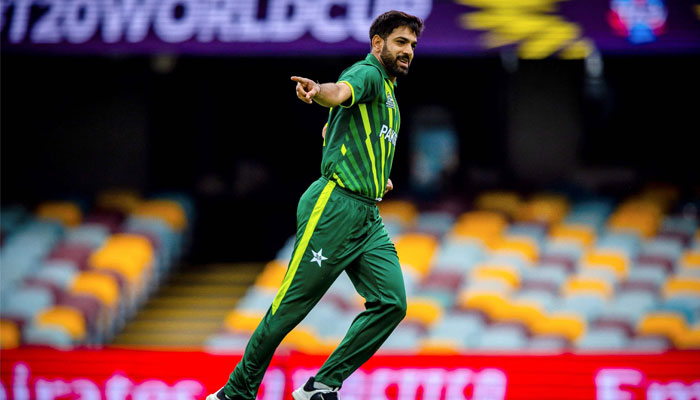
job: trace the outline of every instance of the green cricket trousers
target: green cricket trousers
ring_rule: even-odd
[[[404,317],[406,312],[405,288],[396,250],[385,229],[375,202],[342,188],[326,178],[320,178],[311,185],[300,199],[297,211],[297,230],[294,251],[282,284],[271,306],[248,342],[243,358],[230,375],[223,392],[231,397],[254,400],[265,372],[277,347],[283,339],[313,308],[340,274],[345,270],[359,294],[365,299],[365,310],[355,318],[343,340],[317,373],[316,380],[331,387],[341,387],[343,381],[372,356]]]

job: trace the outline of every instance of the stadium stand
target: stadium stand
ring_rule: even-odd
[[[698,203],[681,202],[678,190],[664,186],[651,186],[622,201],[602,198],[579,198],[558,193],[544,193],[527,196],[507,191],[486,192],[476,196],[473,208],[460,213],[431,209],[422,212],[420,206],[404,200],[380,202],[380,211],[388,231],[395,242],[404,272],[408,302],[407,317],[379,351],[411,353],[450,354],[466,351],[653,351],[700,348],[700,233],[697,213],[683,213],[679,204],[692,204],[698,210]],[[289,239],[226,319],[221,332],[208,338],[207,347],[213,351],[243,351],[248,337],[269,306],[284,275],[293,250],[294,237]],[[299,327],[299,332],[283,342],[284,347],[305,351],[310,345],[332,349],[341,339],[354,316],[362,310],[363,302],[344,273]]]
[[[153,292],[176,265],[189,244],[195,213],[193,201],[183,194],[166,194],[143,199],[131,191],[101,192],[92,211],[77,201],[47,202],[40,204],[31,212],[21,207],[2,209],[1,230],[3,239],[0,251],[1,296],[0,303],[0,346],[4,349],[27,344],[69,348],[79,345],[100,346],[108,343]]]

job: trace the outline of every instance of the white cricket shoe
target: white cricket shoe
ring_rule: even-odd
[[[315,382],[314,377],[310,377],[305,385],[295,390],[292,394],[294,400],[340,400],[340,397],[338,393],[339,388],[331,388],[319,382]]]

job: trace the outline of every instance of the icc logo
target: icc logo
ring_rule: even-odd
[[[630,42],[634,44],[638,44],[652,42],[663,32],[667,17],[667,10],[663,0],[612,0],[608,17],[609,22],[617,34],[627,37]]]

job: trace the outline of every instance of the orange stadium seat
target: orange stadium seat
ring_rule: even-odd
[[[420,340],[419,348],[417,354],[422,355],[457,355],[461,354],[461,346],[456,340],[440,339],[428,339],[430,338]]]
[[[608,221],[608,228],[614,231],[618,230],[635,232],[644,237],[648,238],[654,235],[657,231],[663,214],[662,207],[654,202],[647,199],[632,199],[622,204],[610,217]]]
[[[692,249],[684,252],[681,258],[679,263],[683,268],[694,269],[700,269],[700,249]]]
[[[114,278],[108,275],[95,271],[85,271],[76,276],[70,288],[70,292],[76,294],[87,294],[95,297],[108,308],[112,310],[117,308],[120,297],[119,288],[118,284]]]
[[[254,284],[256,287],[268,292],[276,292],[282,283],[287,270],[287,265],[277,260],[275,260],[267,263],[263,271],[256,279]]]
[[[546,316],[541,306],[535,302],[524,300],[517,300],[500,309],[494,311],[494,319],[503,322],[519,322],[531,329],[536,324],[543,320]]]
[[[407,302],[407,311],[404,321],[409,322],[416,322],[426,327],[427,328],[431,326],[442,318],[444,311],[440,303],[433,299],[421,297],[410,297]]]
[[[491,248],[493,252],[500,253],[516,254],[529,262],[535,262],[539,256],[539,249],[536,243],[533,239],[524,237],[505,237],[498,240],[494,241]]]
[[[46,326],[57,326],[67,331],[75,342],[81,342],[85,340],[87,334],[86,323],[80,311],[71,307],[65,306],[54,306],[40,312],[36,317],[35,322],[39,327]]]
[[[677,344],[680,349],[689,350],[700,350],[700,326],[695,326],[694,328],[687,330],[678,338],[678,342]]]
[[[670,297],[674,295],[683,294],[689,294],[697,296],[700,296],[700,278],[694,277],[678,277],[674,276],[667,279],[663,285],[662,292],[666,297]]]
[[[592,250],[585,254],[582,261],[582,266],[585,268],[601,268],[608,269],[614,272],[617,277],[621,278],[627,275],[629,267],[629,261],[626,255],[621,252],[609,250]]]
[[[507,221],[505,217],[497,212],[487,211],[471,211],[461,215],[453,227],[453,234],[459,237],[466,238],[473,238],[480,239],[485,245],[493,244],[503,233],[507,226]]]
[[[338,343],[327,342],[318,337],[314,331],[310,328],[305,326],[298,326],[290,332],[281,342],[280,347],[298,351],[310,354],[329,354],[334,350]]]
[[[517,193],[505,191],[491,191],[480,194],[476,199],[475,204],[478,210],[483,210],[494,211],[502,213],[510,217],[515,216],[520,208],[521,202],[520,196]]]
[[[99,209],[116,210],[125,214],[129,213],[137,207],[142,201],[140,195],[134,191],[126,189],[112,189],[101,192],[97,196],[96,203]]]
[[[602,278],[586,277],[574,276],[564,283],[561,289],[563,295],[568,296],[579,294],[591,293],[599,295],[606,299],[610,299],[613,295],[614,289],[610,282]]]
[[[142,202],[135,207],[132,211],[132,215],[157,218],[162,220],[168,224],[173,230],[180,232],[187,228],[188,224],[186,213],[181,204],[172,200],[158,199],[160,200],[150,200]]]
[[[553,227],[550,233],[550,239],[555,240],[570,241],[579,243],[583,248],[587,248],[591,246],[595,240],[596,236],[592,227],[587,225],[567,224],[561,224]]]
[[[583,335],[586,329],[586,322],[582,317],[576,314],[566,313],[554,313],[546,316],[532,325],[531,330],[538,335],[561,335],[573,342]]]
[[[8,320],[0,320],[0,349],[10,349],[19,347],[20,343],[20,339],[21,335],[18,326],[13,322]]]
[[[70,202],[60,202],[46,202],[39,205],[36,213],[38,218],[55,220],[61,222],[64,226],[74,227],[79,225],[82,220],[82,212],[77,204]]]
[[[648,313],[638,322],[637,329],[638,334],[647,335],[657,335],[664,336],[670,339],[674,344],[679,345],[684,335],[688,329],[684,317],[680,314],[672,312],[658,311]]]
[[[550,224],[558,223],[565,217],[569,207],[568,202],[565,196],[553,194],[541,194],[535,196],[530,200],[521,204],[516,216],[519,221],[527,221],[544,222]]]
[[[265,315],[265,312],[255,312],[249,311],[233,310],[227,314],[224,320],[224,326],[226,330],[234,332],[252,334]]]
[[[495,315],[502,309],[508,307],[507,295],[496,291],[482,290],[464,290],[458,295],[457,305],[463,309],[468,309],[477,310],[482,312],[489,316]]]
[[[418,214],[418,211],[415,205],[411,202],[398,200],[393,200],[389,201],[384,201],[379,204],[379,211],[383,219],[400,221],[404,226],[412,226],[417,218]]]
[[[414,270],[422,277],[426,276],[430,271],[432,260],[438,244],[436,239],[430,235],[415,233],[400,235],[395,241],[395,247],[402,265],[410,266]]]
[[[483,263],[478,265],[473,269],[469,273],[470,278],[474,280],[499,280],[503,282],[511,288],[516,288],[519,286],[521,278],[519,273],[513,266],[489,263]]]

